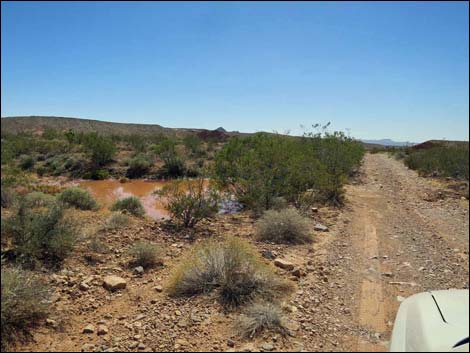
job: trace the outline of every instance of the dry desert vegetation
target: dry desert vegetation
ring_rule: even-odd
[[[403,298],[429,289],[469,288],[468,144],[444,144],[437,141],[411,148],[374,149],[340,133],[328,133],[323,129],[297,137],[263,133],[249,135],[226,131],[149,129],[91,126],[89,121],[59,120],[47,125],[47,118],[25,122],[19,118],[2,119],[1,233],[2,255],[1,305],[2,351],[312,351],[387,350],[396,310]]]

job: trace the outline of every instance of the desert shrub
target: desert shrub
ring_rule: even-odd
[[[460,179],[469,180],[469,149],[468,145],[451,145],[435,146],[427,149],[417,150],[410,150],[408,155],[405,159],[405,163],[409,168],[417,170],[422,175],[431,175],[458,178]]]
[[[394,152],[393,155],[396,160],[404,160],[407,156],[407,155],[406,151],[402,150],[398,150]]]
[[[161,157],[164,163],[160,169],[158,174],[162,177],[169,178],[175,178],[184,176],[186,172],[186,168],[185,163],[178,155],[174,154],[166,154]]]
[[[29,170],[33,168],[35,164],[35,159],[31,156],[28,155],[24,155],[20,157],[19,163],[19,167],[24,170]]]
[[[152,164],[146,157],[142,155],[139,155],[129,160],[128,165],[128,170],[127,168],[126,176],[130,178],[136,178],[140,177],[148,172]]]
[[[141,217],[145,214],[145,211],[140,201],[137,197],[132,196],[130,197],[124,198],[116,201],[111,207],[112,212],[113,211],[125,211],[130,213],[136,216]]]
[[[35,144],[32,140],[30,135],[24,134],[5,134],[2,130],[1,149],[2,164],[8,163],[15,158],[21,155],[28,154],[33,152],[35,148]]]
[[[50,296],[50,292],[46,285],[35,277],[32,273],[17,268],[7,267],[2,263],[1,274],[1,318],[2,352],[6,349],[7,345],[12,343],[16,337],[27,334],[29,329],[47,316],[49,306],[48,301]]]
[[[128,225],[130,221],[129,216],[126,215],[119,212],[114,212],[106,221],[105,225],[105,229],[109,229],[110,230],[122,228]]]
[[[1,190],[1,207],[3,208],[7,208],[11,207],[14,203],[16,196],[15,192],[13,190],[6,187],[2,187]]]
[[[67,159],[66,160],[63,165],[65,169],[69,170],[70,171],[80,171],[84,169],[85,168],[85,164],[82,160],[74,158],[75,157],[71,157]]]
[[[100,136],[95,133],[91,133],[83,136],[83,145],[85,150],[89,156],[92,162],[96,167],[100,167],[105,165],[111,162],[116,152],[116,149],[113,142],[110,138],[104,136]]]
[[[271,210],[266,211],[257,223],[257,238],[264,241],[269,241],[277,243],[288,243],[299,244],[313,241],[310,234],[309,220],[301,215],[295,208],[288,208],[279,211]]]
[[[41,260],[46,263],[57,265],[66,257],[73,248],[77,238],[77,231],[76,224],[69,218],[64,216],[64,207],[57,202],[42,210],[32,209],[28,207],[24,199],[20,199],[19,205],[17,213],[9,218],[5,220],[5,234],[11,236],[14,249],[20,260],[31,265],[37,260]]]
[[[310,134],[305,141],[310,150],[313,155],[320,163],[317,167],[316,179],[314,186],[322,200],[338,205],[342,203],[344,191],[343,186],[347,179],[360,164],[365,152],[362,143],[353,140],[340,132],[322,135],[316,134]]]
[[[54,196],[47,194],[46,194],[42,192],[34,191],[24,196],[24,200],[23,201],[25,205],[25,207],[31,208],[42,207],[47,207],[55,203],[56,200]]]
[[[202,142],[200,138],[198,136],[194,135],[188,135],[183,138],[183,143],[187,151],[194,155],[198,155],[202,153]]]
[[[275,197],[272,202],[272,209],[280,211],[288,207],[289,205],[287,200],[283,197]]]
[[[216,154],[214,169],[215,173],[214,178],[223,187],[233,190],[238,200],[251,209],[260,212],[265,209],[270,209],[273,205],[273,200],[277,197],[282,196],[287,180],[288,169],[287,164],[288,159],[286,153],[289,141],[281,136],[265,134],[257,134],[247,138],[233,138]]]
[[[48,168],[47,168],[44,166],[40,166],[36,168],[36,172],[38,175],[39,176],[44,176],[47,172],[48,174]]]
[[[165,186],[156,192],[165,200],[165,207],[175,219],[181,222],[184,227],[191,228],[195,226],[200,221],[213,215],[217,210],[217,204],[218,198],[216,193],[211,189],[206,190],[204,179],[200,178],[193,180],[186,179],[174,182]]]
[[[58,196],[58,200],[66,204],[82,210],[96,210],[98,207],[96,200],[91,196],[89,192],[83,189],[76,187],[70,187],[65,190]]]
[[[91,171],[86,174],[85,173],[85,178],[89,179],[98,180],[103,180],[108,178],[109,177],[109,173],[108,170],[104,169],[97,169],[93,168]]]
[[[149,242],[139,241],[131,248],[130,253],[134,259],[130,262],[134,266],[141,266],[144,268],[149,268],[157,266],[162,264],[162,260],[161,253],[157,246]]]
[[[144,152],[146,149],[147,144],[145,136],[137,134],[133,134],[131,135],[125,136],[124,138],[131,146],[135,152],[140,153]]]
[[[282,310],[278,305],[271,303],[260,302],[258,303],[254,303],[245,309],[242,315],[239,316],[235,324],[235,328],[239,335],[245,338],[251,339],[265,330],[268,330],[285,336],[288,332]]]
[[[171,296],[190,296],[207,293],[216,290],[221,304],[227,309],[233,308],[258,298],[270,301],[278,299],[289,293],[293,289],[289,283],[277,277],[270,266],[263,263],[256,251],[247,243],[237,238],[231,238],[221,242],[210,240],[204,241],[197,245],[193,251],[176,269],[169,282],[168,291]]]
[[[156,156],[169,155],[173,155],[176,153],[176,149],[177,141],[176,139],[170,137],[160,136],[159,142],[157,144],[153,144],[150,148]]]
[[[298,206],[308,201],[315,201],[314,197],[308,198],[306,194],[315,195],[316,199],[327,201],[339,202],[342,190],[342,186],[354,168],[358,166],[363,156],[363,146],[339,133],[331,135],[308,135],[301,137],[293,137],[274,134],[259,133],[247,138],[232,138],[216,155],[213,170],[213,178],[223,188],[227,188],[236,195],[238,200],[260,215],[265,210],[273,208],[277,198],[282,197]]]

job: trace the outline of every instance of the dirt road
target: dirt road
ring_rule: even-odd
[[[429,202],[433,195],[440,195],[441,189],[432,181],[419,177],[415,172],[408,169],[402,163],[382,154],[367,154],[361,172],[360,182],[347,188],[347,209],[341,216],[335,239],[330,242],[327,262],[335,269],[329,282],[337,283],[341,290],[334,295],[343,296],[343,306],[350,308],[353,315],[342,315],[340,308],[333,316],[345,318],[344,323],[350,333],[337,347],[341,349],[382,351],[387,349],[395,315],[401,300],[412,294],[428,290],[469,287],[468,255],[469,235],[468,201],[454,198]]]

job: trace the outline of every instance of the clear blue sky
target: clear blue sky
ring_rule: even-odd
[[[467,2],[375,3],[151,3],[141,2],[90,3],[1,2],[1,115],[46,115],[78,117],[121,122],[155,123],[170,127],[196,127],[213,129],[223,125],[227,130],[254,131],[290,130],[299,134],[299,126],[331,121],[333,130],[350,128],[353,136],[361,138],[389,138],[419,142],[430,138],[469,139],[469,8]]]

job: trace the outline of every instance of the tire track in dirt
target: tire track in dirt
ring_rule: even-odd
[[[439,203],[438,207],[421,199],[429,192],[438,192],[438,188],[408,169],[400,162],[394,160],[385,155],[375,155],[367,154],[361,169],[361,183],[347,186],[347,205],[343,216],[351,221],[338,233],[344,236],[330,247],[333,256],[347,256],[352,258],[349,267],[343,267],[344,278],[343,282],[349,289],[347,305],[355,309],[356,314],[350,324],[355,332],[355,337],[345,337],[341,346],[356,351],[386,351],[388,346],[396,313],[401,300],[413,294],[431,289],[468,288],[468,220],[464,220],[468,212],[468,204],[449,199]],[[339,255],[335,247],[347,240],[346,252]]]

